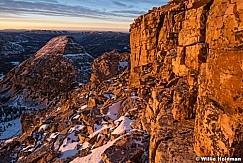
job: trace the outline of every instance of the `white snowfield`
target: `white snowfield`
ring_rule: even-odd
[[[49,124],[44,124],[39,128],[38,132],[42,131],[43,130],[44,131],[48,128]]]
[[[105,123],[103,123],[99,125],[95,124],[94,127],[94,133],[88,136],[90,137],[88,138],[92,138],[97,135],[102,135],[102,130],[109,128],[111,132],[112,129],[114,131],[110,133],[113,134],[120,134],[124,132],[125,131],[129,132],[132,131],[131,124],[135,120],[130,120],[128,117],[122,116],[118,119],[118,113],[120,112],[121,106],[121,101],[113,103],[110,107],[107,114],[105,114],[114,120],[115,120],[115,123],[116,127],[112,127],[112,125],[108,125]],[[90,146],[91,145],[87,142],[80,144],[81,143],[76,141],[78,141],[78,137],[73,134],[75,130],[77,131],[82,130],[85,126],[81,125],[77,125],[74,127],[70,128],[69,133],[68,131],[69,134],[63,142],[59,149],[59,150],[62,154],[60,158],[57,160],[73,156],[75,156],[78,151],[84,149]],[[117,140],[121,139],[122,135],[116,139],[112,141],[110,141],[106,144],[100,147],[91,150],[92,153],[84,157],[77,158],[72,161],[72,163],[87,163],[94,162],[98,163],[102,161],[101,154],[108,148],[114,144]],[[77,145],[79,145],[82,147],[78,150],[77,150]],[[73,117],[74,120],[77,116],[77,115]],[[84,107],[88,107],[85,104]]]

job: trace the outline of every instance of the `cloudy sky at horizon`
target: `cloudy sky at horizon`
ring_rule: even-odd
[[[122,0],[124,1],[116,0],[0,0],[0,29],[43,29],[66,30],[102,30],[125,31],[129,31],[129,25],[133,22],[134,18],[145,13],[153,7],[157,7],[165,4],[170,0]]]

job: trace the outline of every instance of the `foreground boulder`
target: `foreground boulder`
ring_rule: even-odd
[[[92,64],[92,68],[93,72],[91,76],[91,81],[94,82],[100,82],[103,80],[107,80],[113,77],[114,77],[122,72],[123,72],[123,70],[129,66],[130,53],[123,53],[121,54],[115,50],[113,50],[113,51],[105,53],[100,57],[94,60],[94,61]]]
[[[143,134],[139,135],[131,134],[133,135],[127,135],[123,137],[119,140],[115,142],[112,146],[106,149],[102,155],[102,159],[104,163],[112,163],[116,162],[119,163],[132,161],[130,162],[140,162],[144,161],[141,156],[144,154],[144,150],[146,150],[145,146],[138,143],[136,142],[141,142],[141,144],[144,140]],[[116,154],[119,153],[119,155]]]

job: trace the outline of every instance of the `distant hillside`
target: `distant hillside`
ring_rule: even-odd
[[[85,48],[87,53],[91,54],[95,58],[96,58],[105,52],[110,51],[114,49],[118,50],[120,52],[130,52],[129,39],[129,33],[113,32],[107,32],[85,31],[81,32],[59,31],[42,30],[24,31],[18,31],[4,30],[0,32],[0,59],[1,63],[0,67],[0,80],[2,75],[1,74],[5,74],[13,68],[16,64],[21,62],[28,58],[32,55],[38,50],[45,45],[45,43],[54,37],[67,35],[71,36],[81,45]]]

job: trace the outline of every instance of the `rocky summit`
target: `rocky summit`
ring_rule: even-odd
[[[0,103],[1,113],[0,118],[1,122],[11,121],[16,118],[19,117],[23,110],[43,109],[58,105],[61,95],[71,90],[80,83],[88,83],[91,73],[91,62],[95,59],[85,52],[84,48],[76,43],[71,37],[65,36],[60,37],[56,37],[51,40],[42,48],[31,57],[15,67],[0,81]]]
[[[57,37],[52,40],[32,57],[13,69],[1,82],[1,103],[6,106],[19,99],[44,105],[44,110],[22,112],[21,117],[22,134],[11,139],[1,141],[0,150],[0,162],[38,162],[107,163],[123,163],[127,162],[142,163],[192,162],[201,161],[199,157],[222,158],[234,158],[243,159],[243,96],[242,84],[243,64],[243,4],[241,0],[171,0],[167,5],[152,9],[146,14],[136,18],[130,28],[131,54],[124,53],[120,54],[116,51],[106,53],[93,61],[90,82],[82,84],[74,84],[83,79],[75,70],[73,62],[78,61],[74,65],[79,65],[80,60],[76,58],[87,54],[70,41],[68,37]],[[72,59],[73,54],[83,54],[77,55]]]
[[[91,63],[94,58],[87,54],[83,48],[83,47],[74,42],[70,37],[66,36],[61,37],[56,37],[49,41],[46,45],[33,55],[33,56],[11,70],[1,82],[0,89],[0,100],[2,105],[25,105],[21,103],[29,103],[31,106],[31,103],[45,106],[45,107],[49,105],[55,97],[70,90],[78,83],[88,83],[91,73]]]

